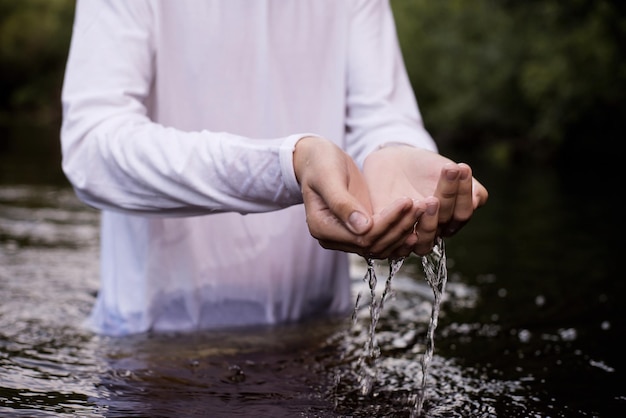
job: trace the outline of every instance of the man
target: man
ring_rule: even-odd
[[[88,325],[97,332],[117,335],[149,331],[188,330],[226,326],[276,323],[347,312],[351,307],[347,253],[351,252],[374,258],[393,258],[430,252],[436,235],[454,234],[487,199],[487,190],[472,178],[469,166],[455,163],[436,153],[436,146],[424,127],[400,55],[391,11],[387,0],[263,0],[168,1],[164,0],[78,0],[63,92],[64,117],[62,131],[63,169],[81,199],[102,211],[101,242],[101,289]]]

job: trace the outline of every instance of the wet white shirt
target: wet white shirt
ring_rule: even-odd
[[[292,153],[296,141],[306,134],[316,134],[335,141],[361,164],[369,153],[388,143],[404,143],[433,150],[436,146],[424,128],[398,48],[393,17],[387,0],[204,0],[110,0],[78,1],[62,97],[64,116],[61,133],[64,171],[82,200],[102,211],[101,242],[101,288],[88,324],[95,332],[118,335],[148,331],[187,330],[238,325],[269,324],[347,312],[352,306],[347,254],[323,249],[308,233],[300,191],[293,170]]]

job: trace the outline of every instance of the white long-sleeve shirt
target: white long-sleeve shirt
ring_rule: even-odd
[[[62,96],[64,116],[61,134],[64,172],[83,201],[102,210],[101,243],[101,288],[88,324],[96,332],[119,335],[146,331],[185,330],[237,325],[269,324],[349,311],[351,306],[347,254],[323,249],[308,233],[301,194],[294,172],[291,153],[299,138],[311,133],[335,141],[361,164],[369,153],[387,143],[404,143],[433,150],[437,149],[423,126],[398,46],[392,14],[387,0],[131,0],[78,1]]]

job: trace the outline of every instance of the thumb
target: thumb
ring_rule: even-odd
[[[373,222],[371,215],[372,211],[368,188],[363,176],[352,158],[334,143],[323,138],[307,137],[299,141],[294,152],[294,168],[301,184],[305,201],[305,207],[309,209],[310,221],[314,222],[319,229],[328,233],[333,229],[328,222],[330,217],[334,218],[335,224],[338,220],[351,234],[362,235],[366,233],[371,229]]]
[[[360,194],[356,195],[349,190],[342,182],[336,181],[335,182],[327,180],[324,184],[317,187],[309,189],[312,198],[304,201],[309,200],[309,208],[313,212],[318,212],[321,216],[320,220],[329,216],[344,225],[347,230],[356,235],[365,235],[371,228],[373,223],[368,195],[364,197]],[[324,212],[328,212],[326,216],[321,215]]]
[[[345,180],[346,183],[337,181],[334,187],[326,189],[329,193],[324,197],[332,213],[343,222],[346,226],[353,234],[360,235],[366,234],[372,227],[373,223],[370,197],[368,189],[363,177],[355,166]]]
[[[354,241],[355,235],[360,236],[365,234],[372,228],[373,220],[366,207],[362,204],[344,188],[328,193],[326,189],[313,189],[307,184],[303,189],[303,194],[308,226],[312,236],[319,240],[345,243]]]
[[[363,211],[355,210],[349,214],[346,224],[347,226],[355,235],[362,235],[368,232],[372,225],[371,218],[362,212]]]

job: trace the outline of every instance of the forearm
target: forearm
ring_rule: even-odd
[[[155,98],[165,93],[153,91],[157,77],[153,3],[146,1],[121,2],[107,1],[91,2],[87,0],[77,3],[76,18],[62,93],[63,119],[61,134],[64,171],[80,197],[97,208],[146,213],[187,215],[229,211],[245,213],[273,210],[301,202],[301,195],[293,173],[292,150],[297,136],[263,140],[208,130],[211,126],[202,120],[185,129],[186,116],[197,109],[190,108],[169,125],[181,128],[166,127],[155,109]],[[181,107],[190,106],[190,92],[173,91],[165,100],[178,102]]]
[[[275,210],[301,202],[301,196],[293,171],[291,156],[293,145],[298,136],[265,140],[255,140],[225,133],[201,132],[184,132],[149,122],[116,124],[111,121],[101,124],[81,138],[73,138],[71,129],[65,125],[63,136],[66,145],[63,157],[63,169],[80,197],[87,203],[97,208],[146,213],[189,215],[231,211],[245,213]]]

